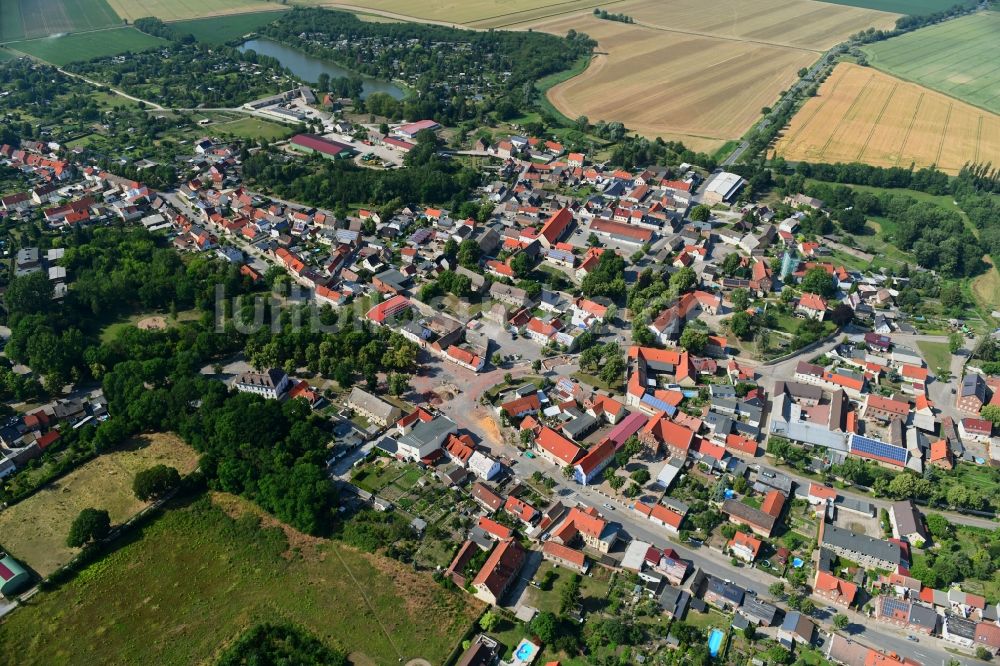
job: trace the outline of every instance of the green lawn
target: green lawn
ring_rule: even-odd
[[[125,329],[137,326],[140,321],[156,317],[162,317],[167,328],[177,325],[178,322],[193,321],[200,317],[200,311],[194,309],[178,312],[175,320],[167,313],[148,312],[132,315],[109,324],[101,331],[100,337],[102,342],[109,342],[119,335]],[[88,137],[83,137],[80,142]]]
[[[933,374],[939,368],[950,369],[951,356],[948,343],[940,342],[918,341],[917,345],[925,360],[929,369]]]
[[[250,33],[254,32],[278,19],[280,14],[272,11],[242,14],[175,22],[170,24],[171,28],[181,35],[190,34],[198,41],[214,45],[218,45],[237,40]]]
[[[579,58],[570,69],[543,77],[535,82],[535,87],[539,92],[538,103],[540,108],[547,113],[557,119],[562,119],[571,124],[576,120],[568,118],[555,108],[548,99],[547,94],[551,88],[580,74],[586,69],[590,62],[590,55]]]
[[[74,34],[10,43],[11,48],[58,66],[63,66],[70,63],[129,52],[145,51],[166,44],[166,40],[145,34],[131,27]]]
[[[203,498],[184,508],[174,508],[150,524],[131,542],[87,568],[73,580],[52,591],[41,593],[0,623],[0,664],[21,666],[83,663],[181,665],[214,663],[220,650],[251,626],[262,621],[282,621],[301,626],[328,644],[354,654],[354,664],[388,664],[418,658],[442,664],[478,614],[480,605],[464,593],[447,591],[425,575],[395,561],[362,553],[336,542],[308,537],[276,527],[260,528],[251,518],[231,519],[227,513],[246,515],[254,509],[238,498],[223,495],[216,499],[227,511]]]
[[[923,28],[900,36],[863,47],[871,65],[899,77],[933,89],[993,112],[1000,113],[1000,47],[1000,12],[981,12]]]
[[[228,134],[249,139],[264,139],[272,141],[288,138],[294,131],[287,126],[254,117],[245,117],[237,120],[209,125],[212,134]]]
[[[822,0],[831,4],[838,4],[847,6],[858,7],[908,15],[923,15],[945,10],[956,4],[970,5],[974,4],[976,0]]]

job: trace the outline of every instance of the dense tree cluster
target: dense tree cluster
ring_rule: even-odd
[[[243,164],[243,174],[246,179],[273,192],[278,196],[332,209],[343,207],[351,203],[366,202],[377,205],[394,200],[434,204],[447,204],[452,208],[457,208],[468,199],[481,178],[480,174],[453,161],[442,159],[432,150],[426,153],[419,146],[407,156],[406,168],[387,170],[361,168],[349,162],[327,160],[318,155],[308,158],[286,159],[274,152],[260,151],[248,157]]]
[[[975,275],[983,270],[984,244],[969,230],[960,212],[921,201],[908,194],[889,191],[878,192],[858,191],[845,185],[831,185],[827,183],[806,183],[804,178],[813,173],[814,166],[800,165],[797,174],[781,181],[783,192],[802,191],[811,196],[822,199],[846,231],[857,233],[861,216],[884,218],[883,233],[886,239],[905,251],[912,252],[921,267],[935,270],[945,277],[954,278]],[[929,176],[924,182],[931,191],[937,191],[939,186],[935,178]],[[898,183],[907,182],[905,178],[886,179]],[[1000,226],[995,219],[985,223]]]
[[[158,341],[161,346],[145,346],[154,332],[131,329],[123,339],[107,345],[98,345],[96,337],[100,327],[127,312],[191,308],[197,305],[210,310],[216,284],[226,285],[227,293],[238,294],[246,284],[236,269],[200,256],[186,264],[159,239],[140,228],[130,229],[106,228],[78,229],[68,240],[63,265],[75,276],[74,287],[62,301],[53,300],[46,276],[42,271],[13,279],[5,297],[8,324],[12,331],[5,354],[13,360],[28,365],[50,391],[70,382],[92,377],[100,380],[105,369],[126,358],[146,359],[158,352],[175,364],[189,363],[220,350],[220,341],[208,335],[192,340],[179,340],[168,334]],[[166,349],[176,351],[175,357],[166,356]]]
[[[152,51],[132,54],[126,58],[111,56],[67,65],[67,70],[116,86],[135,96],[175,108],[216,107],[232,107],[291,88],[296,83],[276,59],[250,51],[244,52],[229,46],[209,46],[193,42],[189,43],[173,43]]]
[[[613,251],[607,251],[601,254],[597,266],[586,275],[581,284],[582,293],[588,297],[601,296],[616,299],[625,298],[626,288],[624,278],[625,260]]]
[[[70,547],[78,548],[92,542],[101,540],[108,536],[111,524],[108,511],[91,508],[85,508],[80,512],[71,525],[66,543]]]
[[[281,666],[291,664],[298,666],[346,666],[348,661],[344,653],[329,647],[302,629],[293,625],[264,623],[256,625],[247,631],[221,655],[215,666]]]
[[[136,473],[133,483],[133,491],[138,500],[145,501],[161,497],[180,485],[181,480],[178,470],[167,465],[159,464]]]
[[[580,58],[590,53],[595,43],[585,35],[572,31],[564,38],[532,31],[473,31],[428,24],[363,22],[351,13],[318,9],[296,8],[261,30],[262,34],[318,57],[328,59],[354,71],[384,80],[402,79],[413,93],[401,102],[380,95],[378,101],[380,114],[392,118],[433,118],[445,124],[453,124],[494,111],[502,116],[517,112],[518,105],[532,104],[534,82],[542,77],[568,69]]]

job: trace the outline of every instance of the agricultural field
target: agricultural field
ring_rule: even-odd
[[[585,114],[590,120],[622,121],[629,128],[645,135],[684,141],[691,149],[712,152],[728,140],[739,137],[759,117],[760,109],[773,103],[779,92],[795,79],[797,69],[811,65],[816,56],[813,52],[652,29],[583,16],[563,18],[534,25],[535,29],[562,34],[572,27],[599,40],[599,52],[584,73],[549,89],[548,100],[569,119]]]
[[[809,0],[761,0],[750,3],[739,0],[728,0],[712,5],[710,11],[706,11],[706,4],[698,0],[671,0],[669,13],[664,13],[662,0],[627,0],[613,5],[613,11],[631,16],[637,25],[673,32],[684,32],[757,43],[793,47],[820,52],[827,50],[850,35],[870,27],[886,29],[893,27],[898,14],[845,7]]]
[[[277,14],[270,12],[251,13],[229,16],[175,22],[170,26],[179,34],[191,34],[198,41],[214,45],[220,45],[240,38],[261,28],[277,19]]]
[[[0,42],[4,42],[14,40],[19,40],[24,38],[24,27],[21,16],[20,9],[20,0],[0,0]]]
[[[1000,113],[1000,12],[980,12],[953,20],[937,24],[884,41],[865,46],[863,50],[867,55],[871,65],[897,77],[920,84],[995,113]]]
[[[977,0],[822,0],[825,2],[838,5],[864,8],[910,15],[924,15],[948,9],[956,4],[971,5],[975,4]]]
[[[78,550],[64,545],[70,526],[81,510],[90,507],[108,510],[113,524],[120,524],[147,505],[133,496],[132,483],[136,472],[161,463],[174,467],[184,475],[197,468],[197,453],[173,434],[154,434],[145,436],[118,450],[101,455],[65,476],[45,486],[32,496],[0,512],[0,546],[31,567],[41,576],[47,576],[71,560]]]
[[[348,651],[354,664],[393,664],[419,657],[435,664],[443,663],[483,607],[468,595],[443,589],[429,576],[391,559],[362,553],[337,542],[303,535],[265,515],[248,502],[229,495],[216,494],[184,506],[175,506],[144,528],[140,538],[125,544],[53,592],[43,592],[0,624],[0,643],[5,645],[0,665],[85,663],[156,664],[164,666],[214,663],[220,651],[255,623],[281,620],[299,625],[332,646]]]
[[[689,147],[710,153],[743,135],[760,116],[761,108],[774,104],[780,92],[796,80],[798,70],[814,63],[820,53],[852,34],[870,27],[891,28],[899,14],[807,0],[763,0],[753,3],[731,0],[709,6],[697,0],[671,0],[666,15],[662,0],[621,0],[610,5],[599,0],[428,0],[418,3],[401,0],[296,0],[296,4],[322,5],[380,13],[385,16],[488,29],[538,30],[563,36],[571,29],[588,34],[598,41],[597,54],[582,73],[549,88],[545,96],[552,109],[571,119],[584,115],[591,120],[619,121],[645,136],[683,141]],[[592,13],[598,7],[629,15],[636,23],[629,24],[598,19]]]
[[[287,8],[284,3],[268,0],[108,0],[115,12],[124,19],[131,21],[140,18],[153,16],[165,21],[174,21],[265,11],[279,11]]]
[[[775,153],[787,159],[830,163],[858,161],[878,166],[908,166],[913,162],[919,167],[936,164],[939,169],[954,174],[968,161],[1000,163],[1000,117],[933,91],[875,70],[841,62],[821,87],[817,96],[809,99],[792,120],[776,144]]]
[[[143,33],[131,26],[97,31],[64,35],[11,43],[9,48],[24,53],[58,66],[63,66],[69,63],[129,52],[145,51],[167,43],[166,40]]]
[[[347,0],[343,2],[336,0],[294,0],[295,4],[317,6],[334,6],[344,9],[354,8],[406,19],[414,19],[450,25],[462,25],[478,28],[498,27],[581,10],[591,10],[604,4],[599,0],[425,0],[416,3],[409,0]]]
[[[711,153],[740,136],[760,117],[760,109],[773,104],[781,92],[797,79],[797,71],[814,63],[820,52],[867,27],[891,27],[898,15],[826,4],[809,0],[767,0],[751,4],[733,1],[721,6],[707,6],[694,0],[676,0],[667,19],[658,0],[629,0],[613,5],[614,11],[633,17],[634,25],[598,19],[589,11],[576,11],[553,18],[517,23],[506,27],[538,30],[562,35],[571,29],[586,33],[598,41],[597,53],[588,68],[580,75],[553,87],[547,94],[548,101],[562,114],[572,119],[584,114],[591,120],[618,120],[643,135],[682,141],[691,148]]]
[[[65,33],[94,30],[121,25],[122,21],[105,0],[0,0],[0,41],[30,39]]]

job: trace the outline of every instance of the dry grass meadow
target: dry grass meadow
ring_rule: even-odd
[[[173,434],[154,434],[139,438],[126,448],[101,455],[76,470],[46,486],[29,498],[0,512],[0,544],[17,558],[30,566],[41,576],[46,576],[70,561],[79,550],[64,545],[71,523],[82,509],[90,507],[108,510],[113,524],[122,523],[147,505],[133,496],[132,481],[137,472],[157,464],[164,464],[175,467],[184,475],[197,467],[197,453]]]
[[[131,22],[138,18],[153,16],[165,21],[182,20],[245,13],[287,9],[287,6],[279,2],[270,2],[266,0],[108,0],[109,4],[120,17]]]
[[[821,87],[818,95],[807,102],[784,131],[774,151],[787,159],[829,163],[858,161],[879,166],[934,165],[947,172],[956,173],[966,161],[1000,163],[1000,117],[917,85],[906,82],[873,69],[841,62]]]

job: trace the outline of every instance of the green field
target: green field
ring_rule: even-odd
[[[23,39],[25,35],[20,9],[20,0],[0,0],[0,42]]]
[[[169,26],[179,34],[192,34],[196,40],[213,45],[220,45],[240,38],[249,33],[254,32],[263,26],[273,22],[279,17],[275,12],[261,12],[212,18],[173,22]]]
[[[0,0],[0,40],[29,39],[64,33],[88,31],[121,25],[122,21],[105,0]]]
[[[131,27],[113,29],[17,42],[10,44],[11,48],[58,66],[63,66],[72,62],[83,61],[100,57],[147,50],[168,43],[163,39],[145,34]]]
[[[975,0],[821,0],[829,3],[864,8],[909,15],[923,15],[945,10],[957,4],[970,5],[975,4]]]
[[[942,342],[935,342],[920,340],[917,345],[926,362],[929,369],[933,375],[937,373],[938,368],[942,368],[946,370],[950,369],[951,355],[948,343]]]
[[[288,126],[254,117],[246,117],[237,120],[209,125],[206,129],[208,133],[223,135],[229,134],[248,139],[264,139],[271,141],[288,138],[294,131]]]
[[[980,12],[975,14],[931,26],[897,37],[862,47],[872,65],[890,74],[933,89],[995,113],[1000,113],[1000,12]]]
[[[14,59],[16,57],[15,54],[8,50],[0,47],[0,62],[3,62]]]
[[[14,666],[70,664],[156,664],[160,666],[214,663],[219,651],[253,625],[263,621],[292,623],[309,631],[323,642],[351,653],[354,664],[395,664],[419,657],[437,665],[444,662],[482,607],[464,593],[447,591],[425,574],[390,559],[365,554],[335,542],[284,531],[266,516],[263,528],[250,518],[251,506],[236,497],[224,495],[173,508],[145,528],[134,540],[80,572],[75,579],[50,592],[42,592],[0,623],[0,664]]]

